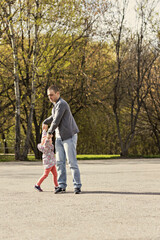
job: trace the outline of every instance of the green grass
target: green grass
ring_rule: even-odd
[[[14,154],[0,154],[0,162],[10,162],[15,161],[15,159]],[[34,155],[28,155],[28,161],[38,161],[37,158],[36,160]]]
[[[88,155],[83,154],[81,155],[77,155],[77,159],[80,160],[90,160],[107,159],[116,159],[120,158],[120,155],[94,155],[88,154]],[[8,162],[15,161],[14,155],[12,154],[0,154],[0,162]],[[127,158],[132,158],[130,159],[137,158],[160,158],[160,155],[152,155],[136,156],[131,155]],[[35,159],[35,156],[33,155],[28,155],[28,161],[40,161],[40,159]]]
[[[144,155],[144,158],[160,158],[160,155]]]
[[[77,155],[77,159],[80,160],[90,160],[105,159],[118,158],[121,156],[119,155]],[[0,162],[8,162],[15,161],[14,155],[12,154],[0,154]],[[28,161],[37,161],[39,160],[35,159],[34,155],[28,155]]]
[[[140,155],[129,155],[128,158],[160,158],[160,155],[142,155],[144,156]]]
[[[91,160],[104,159],[119,158],[120,158],[120,155],[77,155],[77,159],[80,160]]]
[[[0,157],[0,162],[5,162],[14,161],[14,155],[9,155],[8,153],[7,155],[3,154],[5,155],[1,154]]]

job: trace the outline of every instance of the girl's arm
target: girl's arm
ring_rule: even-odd
[[[54,148],[54,145],[52,144],[51,143],[50,148],[53,152]]]
[[[51,149],[51,144],[49,139],[46,139],[43,146],[44,146],[44,150],[46,151],[47,149],[47,151]]]
[[[43,144],[42,146],[40,142],[37,146],[38,150],[42,152],[44,152],[44,146]]]
[[[51,144],[50,140],[46,139],[44,145],[44,151],[53,151],[54,150],[54,146],[55,145]]]

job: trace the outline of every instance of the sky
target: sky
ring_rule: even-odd
[[[126,16],[127,22],[130,27],[134,28],[135,24],[136,18],[135,10],[134,9],[136,4],[136,0],[130,0],[128,6]]]
[[[128,24],[131,28],[135,28],[136,22],[136,15],[135,10],[134,10],[137,5],[136,2],[140,2],[142,1],[143,5],[146,1],[147,3],[147,0],[133,0],[129,0],[129,2],[126,15],[126,19]],[[148,3],[149,8],[153,6],[157,6],[155,8],[155,11],[159,12],[160,6],[160,0],[148,0]],[[123,3],[124,0],[118,0],[122,3]],[[154,17],[156,18],[156,14]]]

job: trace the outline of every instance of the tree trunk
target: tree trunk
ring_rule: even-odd
[[[16,40],[13,27],[12,18],[11,3],[9,3],[9,11],[8,22],[10,33],[11,44],[13,53],[14,74],[14,80],[15,96],[16,100],[15,115],[15,160],[19,160],[20,158],[20,145],[21,141],[20,132],[20,99],[19,82],[18,65],[18,51],[17,47]]]
[[[4,148],[4,154],[8,154],[9,152],[8,146],[5,138],[5,134],[3,133],[2,132],[2,136]]]
[[[127,158],[125,157],[128,157],[128,147],[124,146],[122,150],[121,148],[121,155],[120,153],[121,157]]]
[[[27,122],[28,122],[27,126],[27,130],[25,142],[24,148],[22,156],[22,160],[26,160],[27,158],[28,153],[30,145],[30,141],[32,129],[33,114],[35,106],[35,95],[36,89],[35,84],[36,78],[37,60],[37,51],[38,33],[38,23],[37,23],[39,16],[38,17],[39,0],[36,0],[35,3],[35,16],[34,35],[34,41],[33,58],[33,62],[32,79],[32,88],[31,95],[30,112],[29,117]]]

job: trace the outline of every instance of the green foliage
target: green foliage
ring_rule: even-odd
[[[94,21],[102,12],[107,11],[106,1],[101,1],[102,5],[100,7],[100,1],[93,1],[89,5],[87,1],[62,1],[64,0],[57,1],[45,0],[39,1],[39,8],[36,10],[35,0],[21,1],[22,6],[20,8],[19,2],[15,1],[12,8],[13,14],[13,21],[18,49],[18,71],[20,79],[21,109],[21,148],[23,149],[27,126],[31,100],[31,86],[33,75],[33,57],[34,31],[35,23],[38,27],[37,52],[36,83],[36,96],[32,127],[32,133],[30,141],[30,151],[35,154],[37,160],[40,156],[37,150],[37,143],[39,143],[41,138],[41,128],[43,120],[50,115],[52,106],[49,102],[46,95],[47,88],[53,83],[57,83],[60,87],[62,97],[69,103],[80,130],[78,141],[78,154],[120,154],[121,150],[116,123],[115,115],[113,109],[116,96],[117,102],[117,114],[121,137],[121,141],[126,144],[131,135],[133,128],[133,123],[136,117],[138,102],[143,99],[143,103],[136,124],[134,139],[129,148],[129,154],[137,155],[152,154],[158,154],[160,151],[158,144],[160,138],[159,127],[159,85],[158,81],[159,71],[159,60],[155,45],[159,40],[159,31],[157,31],[157,37],[151,45],[151,40],[143,36],[144,42],[138,45],[138,35],[135,35],[125,28],[122,28],[123,32],[122,39],[119,50],[119,60],[117,54],[118,44],[119,22],[116,18],[111,22],[105,23],[112,33],[112,40],[107,38],[107,34],[103,33],[103,38],[95,38],[93,42],[92,36],[98,33],[99,28],[94,28],[99,22]],[[9,35],[4,8],[1,8],[1,16],[0,20],[1,26],[0,65],[0,122],[1,126],[0,133],[4,133],[7,144],[10,152],[14,150],[15,99],[14,84],[13,61]],[[137,63],[138,54],[137,50],[140,46],[140,57]],[[2,1],[0,6],[8,4],[8,1]],[[139,62],[140,71],[138,79],[138,71],[137,66]],[[118,62],[120,66],[119,76],[117,75],[118,69]],[[156,56],[157,58],[152,69],[151,67]],[[154,32],[158,24],[154,24]],[[106,37],[104,43],[100,40]],[[3,145],[1,145],[1,153],[3,150]]]

